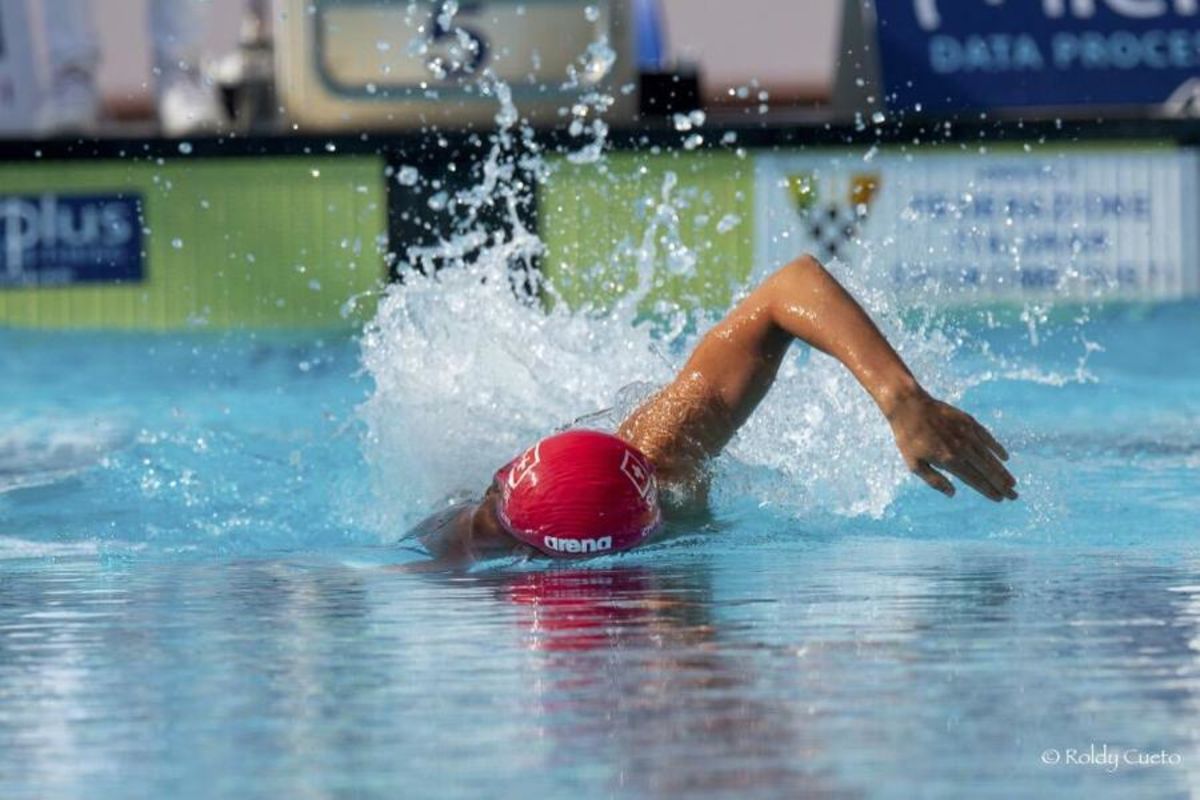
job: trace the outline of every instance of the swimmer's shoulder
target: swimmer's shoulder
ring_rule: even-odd
[[[439,509],[433,512],[409,529],[403,538],[406,539],[416,537],[439,530],[452,523],[457,516],[478,502],[477,495],[467,492],[458,492],[443,499],[439,504]]]
[[[461,546],[470,536],[472,516],[479,502],[478,497],[463,492],[444,500],[445,506],[431,514],[408,530],[401,541],[416,540],[433,556],[437,558]]]
[[[626,417],[617,430],[618,435],[642,452],[654,464],[660,485],[682,489],[685,494],[707,496],[707,473],[712,454],[719,452],[726,442],[721,436],[729,427],[729,412],[716,392],[703,379],[674,382],[648,398],[643,404]]]

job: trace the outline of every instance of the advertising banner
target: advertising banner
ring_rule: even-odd
[[[998,108],[1179,104],[1194,96],[1200,74],[1200,4],[1193,0],[875,0],[882,77],[889,108],[940,112]]]
[[[359,325],[373,313],[373,298],[386,274],[383,256],[388,228],[383,157],[342,155],[209,158],[183,154],[174,158],[45,159],[0,164],[0,326],[109,329],[260,328],[343,328]]]
[[[65,286],[83,283],[121,283],[141,280],[144,274],[142,240],[142,202],[140,196],[48,193],[40,195],[0,195],[0,288],[23,286]]]
[[[807,250],[826,260],[842,259],[850,270],[867,270],[872,285],[888,288],[906,299],[954,303],[1038,299],[1109,300],[1174,299],[1199,293],[1196,239],[1198,154],[1164,147],[1137,149],[1082,148],[1033,154],[1020,151],[924,153],[918,159],[899,151],[769,154],[757,158],[755,223],[758,263],[782,263]]]

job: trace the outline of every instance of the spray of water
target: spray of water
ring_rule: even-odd
[[[365,453],[374,475],[379,527],[390,536],[461,490],[480,491],[496,468],[534,439],[595,410],[612,409],[589,419],[590,426],[613,426],[653,388],[667,381],[714,316],[704,310],[659,304],[652,319],[638,313],[658,274],[686,272],[695,267],[695,255],[680,240],[675,175],[667,173],[657,195],[646,200],[645,228],[614,247],[614,255],[633,276],[632,291],[607,309],[571,310],[528,268],[545,246],[522,222],[517,209],[534,189],[530,183],[549,179],[553,169],[522,122],[506,85],[485,73],[479,77],[480,90],[496,98],[499,108],[489,154],[477,168],[477,185],[448,199],[461,211],[459,225],[437,245],[400,255],[407,280],[389,288],[363,338],[363,362],[376,387],[359,412],[366,428]],[[717,464],[716,502],[767,504],[787,512],[882,516],[908,477],[880,413],[844,368],[831,359],[797,347],[797,357],[783,366],[776,387]],[[942,323],[904,324],[895,299],[871,281],[870,251],[854,271],[835,263],[828,265],[874,315],[881,328],[931,391],[952,402],[969,386],[996,379],[1086,380],[1085,361],[1074,376],[1020,375],[1023,368],[987,351],[953,326]],[[601,116],[612,100],[595,85],[596,66],[611,67],[612,53],[602,41],[588,51],[567,81],[584,91],[578,104],[567,111],[578,146],[563,154],[572,163],[601,163],[606,128]],[[954,371],[954,356],[965,348],[979,350],[989,368],[972,375]],[[490,230],[479,221],[483,207],[504,209],[507,230]],[[533,284],[534,292],[514,291],[514,270]],[[751,284],[775,265],[759,265]],[[689,116],[689,130],[704,123]]]
[[[528,182],[546,179],[549,170],[529,127],[522,123],[508,86],[487,71],[476,79],[480,92],[497,99],[496,127],[486,156],[476,167],[476,184],[445,200],[457,213],[455,227],[436,246],[412,248],[400,256],[405,282],[389,289],[363,338],[363,362],[376,387],[360,411],[367,428],[366,451],[376,483],[380,526],[392,533],[458,490],[484,487],[492,472],[529,441],[587,412],[610,407],[623,386],[638,381],[662,382],[670,375],[653,353],[654,340],[648,327],[633,324],[632,299],[607,315],[571,313],[563,303],[553,303],[553,287],[542,286],[531,262],[543,252],[543,243],[522,221],[520,210],[534,189]],[[599,159],[607,129],[601,117],[612,100],[597,87],[615,58],[605,41],[594,42],[567,77],[565,87],[581,89],[570,132],[580,143],[567,155],[578,164]],[[484,218],[499,208],[505,224],[490,226]]]

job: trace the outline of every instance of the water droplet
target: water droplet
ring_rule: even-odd
[[[178,149],[181,154],[188,155],[193,152],[193,147],[191,143],[186,141],[183,141],[178,144]]]
[[[171,245],[173,249],[179,250],[183,248],[184,244],[183,240],[178,237],[171,239]]]
[[[590,22],[595,22],[599,20],[600,16],[600,12],[597,6],[593,5],[589,5],[585,7],[585,18]]]
[[[730,232],[740,224],[741,219],[737,214],[729,213],[722,217],[718,222],[716,227],[717,233],[724,234]]]

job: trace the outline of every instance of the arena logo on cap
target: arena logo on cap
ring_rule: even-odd
[[[526,450],[512,466],[508,473],[507,482],[510,489],[515,489],[532,471],[540,462],[540,442]]]
[[[651,472],[632,451],[625,450],[620,468],[622,473],[630,480],[641,497],[645,497],[652,487],[653,479]]]
[[[543,540],[545,547],[556,552],[577,553],[586,553],[601,552],[611,550],[613,545],[613,536],[606,536],[597,538],[579,539],[561,537],[545,536]]]

